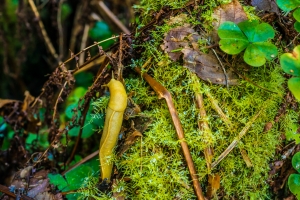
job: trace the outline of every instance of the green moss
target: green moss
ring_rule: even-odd
[[[202,184],[205,192],[207,184],[206,177],[208,173],[203,151],[210,143],[214,150],[214,159],[220,155],[237,136],[247,123],[263,108],[263,111],[251,126],[249,130],[234,149],[212,172],[221,175],[221,186],[225,199],[257,199],[268,198],[268,186],[266,182],[269,169],[269,161],[274,155],[276,146],[279,142],[280,130],[276,124],[269,132],[263,132],[265,124],[274,120],[284,95],[283,85],[284,81],[280,68],[277,64],[269,62],[265,67],[253,68],[243,74],[255,83],[274,92],[274,93],[263,90],[244,80],[240,80],[239,85],[227,88],[223,86],[210,84],[201,80],[178,62],[171,62],[166,54],[161,51],[159,47],[163,42],[164,33],[171,29],[169,25],[162,25],[152,32],[153,40],[143,44],[144,50],[143,56],[131,66],[140,66],[152,57],[151,63],[148,67],[148,73],[170,91],[185,133],[185,138],[188,144]],[[143,110],[141,114],[150,117],[153,121],[143,134],[143,138],[130,147],[115,163],[119,171],[123,173],[124,177],[130,177],[131,181],[122,183],[122,187],[127,187],[124,191],[127,199],[170,199],[174,198],[185,199],[195,199],[192,183],[167,106],[163,99],[159,100],[154,92],[142,78],[137,76],[136,78],[132,77],[125,80],[127,92],[135,91],[133,98],[136,104],[142,105]],[[199,112],[195,105],[195,92],[203,94],[208,123],[211,129],[211,135],[207,135],[198,129]],[[207,97],[208,92],[213,97],[231,122],[232,126],[228,128],[214,109],[211,102]],[[246,151],[253,167],[247,167],[240,152],[240,148]],[[205,5],[211,8],[208,12],[222,1],[211,1]],[[191,19],[196,23],[196,19]]]

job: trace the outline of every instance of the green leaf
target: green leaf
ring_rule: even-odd
[[[68,105],[65,111],[66,116],[70,119],[71,119],[74,113],[73,110],[75,107],[76,109],[78,105],[76,104],[78,103],[74,103],[69,105]]]
[[[88,72],[81,72],[77,74],[75,74],[74,78],[75,76],[76,84],[77,86],[81,86],[85,88],[88,88],[93,82],[93,77],[94,77],[92,73]]]
[[[300,197],[300,175],[298,174],[291,174],[288,179],[288,185],[290,190],[297,198],[298,200]]]
[[[285,54],[281,55],[280,60],[281,67],[282,67],[285,73],[290,74],[296,76],[300,76],[300,61],[299,57],[300,53],[300,45],[295,47],[292,53],[283,53]]]
[[[293,156],[292,161],[292,165],[297,172],[300,173],[300,152],[298,152]]]
[[[91,136],[91,134],[92,136],[94,132],[94,128],[92,124],[86,124],[83,128],[83,130],[81,138],[87,138]]]
[[[247,37],[249,40],[249,38],[253,38],[254,30],[257,25],[259,25],[259,21],[257,20],[249,21],[251,20],[246,20],[244,21],[243,21],[239,23],[238,24],[239,27],[242,31]]]
[[[266,60],[270,60],[274,59],[277,55],[277,50],[276,46],[270,43],[266,42],[255,42],[257,43],[250,44],[247,48],[244,55],[244,59],[246,63],[252,66],[256,67],[261,66],[264,64],[265,64]]]
[[[297,132],[297,131],[299,127],[297,124],[298,123],[293,123],[292,125],[288,127],[287,132],[285,134],[288,141],[291,140],[295,140],[295,143],[298,144],[300,143],[300,136]]]
[[[87,177],[92,175],[92,170],[90,167],[83,165],[81,165],[66,173],[65,176],[68,182],[69,186],[69,190],[75,190],[85,186],[85,181]]]
[[[300,8],[297,8],[293,13],[293,16],[299,23],[300,19]]]
[[[300,22],[296,21],[294,24],[294,27],[297,32],[300,32]]]
[[[63,3],[61,7],[61,20],[63,21],[71,14],[72,10],[71,6],[67,3]]]
[[[244,50],[248,45],[249,43],[247,38],[236,24],[228,21],[221,24],[218,30],[218,34],[221,39],[220,44],[220,48],[225,52],[232,55],[237,54]]]
[[[53,185],[58,187],[59,190],[63,190],[63,189],[67,188],[68,185],[66,181],[63,177],[62,175],[58,174],[50,174],[49,172],[48,177],[50,180],[50,184],[54,184]]]
[[[278,0],[276,1],[278,6],[278,7],[284,11],[290,11],[294,9],[300,5],[300,0]]]
[[[298,101],[300,101],[300,77],[295,77],[288,80],[288,87],[289,89]],[[300,138],[300,135],[299,136]]]
[[[270,39],[273,39],[275,35],[275,32],[271,25],[270,25],[266,23],[262,23],[258,25],[257,25],[254,31],[253,38],[249,38],[250,41],[253,42],[262,42],[266,41]]]

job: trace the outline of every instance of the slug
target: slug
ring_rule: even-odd
[[[110,183],[110,179],[112,171],[113,163],[109,161],[111,155],[112,155],[114,147],[115,147],[117,142],[119,133],[121,128],[123,119],[123,115],[127,105],[127,97],[125,89],[122,83],[112,78],[110,82],[105,86],[108,86],[110,93],[110,98],[106,112],[105,122],[102,136],[100,142],[99,155],[101,170],[101,177],[103,182],[105,180]]]

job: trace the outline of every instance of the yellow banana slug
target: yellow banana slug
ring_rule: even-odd
[[[112,171],[113,163],[109,161],[115,147],[118,140],[118,136],[121,128],[123,119],[123,115],[127,105],[127,97],[125,89],[121,82],[114,79],[111,80],[107,85],[110,91],[110,98],[108,106],[106,113],[105,122],[103,132],[100,142],[99,155],[101,170],[101,176],[102,180],[105,180],[110,183],[110,179]]]

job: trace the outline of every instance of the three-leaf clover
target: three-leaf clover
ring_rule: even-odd
[[[274,30],[269,24],[265,23],[260,23],[256,20],[252,21],[246,20],[238,24],[228,21],[221,24],[218,30],[218,34],[221,40],[219,42],[221,50],[222,50],[228,54],[234,55],[239,53],[245,49],[244,57],[244,61],[248,64],[256,67],[261,66],[265,64],[266,60],[271,60],[277,56],[277,47],[267,40],[274,38],[275,34]]]
[[[297,100],[300,100],[300,45],[294,48],[292,53],[284,53],[280,58],[280,63],[285,73],[295,76],[288,80],[288,87]]]
[[[291,174],[288,179],[288,185],[291,192],[299,199],[300,197],[300,174]],[[292,161],[292,165],[297,172],[300,173],[300,152],[298,152],[293,156]]]
[[[284,11],[288,12],[295,9],[296,8],[297,8],[294,12],[293,11],[293,15],[296,20],[295,24],[294,25],[294,29],[295,27],[296,31],[300,32],[300,8],[298,8],[300,5],[300,0],[276,0],[278,7]]]

